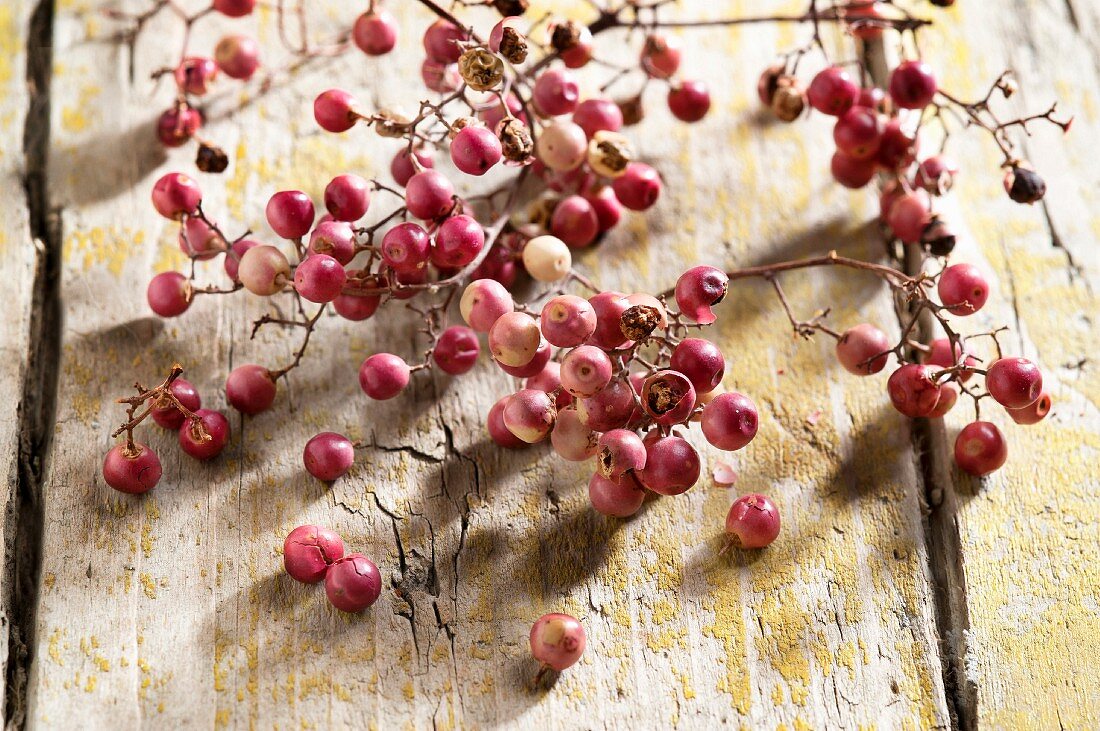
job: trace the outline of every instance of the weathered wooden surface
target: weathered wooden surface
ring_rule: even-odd
[[[966,681],[977,695],[977,721],[986,728],[1095,728],[1100,726],[1100,688],[1095,661],[1100,654],[1100,568],[1091,557],[1100,541],[1100,410],[1097,370],[1100,257],[1095,246],[1098,233],[1096,149],[1100,92],[1100,51],[1095,42],[1100,23],[1094,3],[1050,1],[1004,5],[960,2],[937,54],[955,58],[946,68],[946,83],[975,97],[983,93],[981,81],[1010,66],[1019,73],[1022,99],[1017,107],[1043,110],[1056,99],[1077,118],[1072,132],[1064,137],[1056,130],[1037,127],[1025,150],[1042,168],[1051,188],[1041,209],[1018,208],[994,184],[975,173],[961,179],[953,213],[969,228],[959,255],[997,272],[996,292],[975,326],[1007,324],[1014,330],[1003,343],[1007,351],[1040,361],[1056,406],[1042,428],[1019,428],[995,409],[982,410],[1003,427],[1011,445],[1007,467],[981,482],[954,475],[970,628],[965,637]],[[971,168],[998,164],[992,148],[968,143],[958,151]],[[949,439],[963,423],[961,414],[946,420]]]
[[[27,85],[27,48],[31,32],[33,3],[18,0],[0,5],[0,198],[4,215],[0,216],[0,264],[4,286],[4,315],[0,319],[0,358],[4,363],[0,384],[0,508],[3,513],[0,535],[4,553],[3,571],[0,575],[0,689],[6,689],[10,671],[17,686],[25,680],[27,638],[21,625],[27,605],[18,594],[34,584],[33,572],[25,572],[27,553],[22,544],[29,530],[33,534],[35,523],[32,506],[20,498],[29,490],[28,478],[41,467],[32,450],[37,436],[34,418],[38,408],[34,398],[23,400],[28,361],[37,342],[32,333],[32,305],[36,265],[39,260],[26,191],[35,190],[37,178],[41,171],[37,153],[42,150],[47,131],[40,129],[25,141],[25,127],[37,123],[30,114],[33,89]],[[12,716],[19,716],[20,709],[11,709]]]
[[[987,262],[998,274],[1000,301],[980,322],[1023,324],[1024,351],[1046,364],[1058,407],[1050,425],[1009,429],[1014,453],[1005,471],[982,484],[928,481],[905,420],[888,407],[881,379],[848,378],[834,363],[828,342],[796,343],[766,286],[739,285],[723,308],[719,342],[731,363],[725,384],[750,394],[762,409],[761,435],[736,461],[741,478],[732,491],[703,484],[683,497],[651,501],[632,521],[605,520],[587,508],[584,471],[540,450],[504,454],[483,435],[482,417],[510,381],[484,363],[471,377],[421,382],[412,397],[371,405],[357,388],[356,369],[362,357],[380,347],[415,352],[403,311],[356,326],[330,319],[271,413],[233,421],[233,446],[212,464],[195,465],[152,425],[141,434],[163,455],[166,478],[144,499],[116,495],[101,482],[98,465],[121,410],[110,403],[136,376],[151,382],[174,360],[182,361],[210,407],[225,408],[219,385],[230,368],[245,361],[280,365],[297,344],[292,332],[248,340],[249,323],[265,306],[242,296],[201,300],[185,317],[165,323],[149,316],[142,292],[151,273],[182,265],[171,228],[152,214],[146,194],[158,174],[190,163],[185,153],[164,158],[149,129],[159,103],[146,76],[177,39],[170,24],[153,28],[134,61],[118,46],[87,41],[100,30],[85,1],[67,0],[56,18],[50,204],[61,211],[66,316],[54,444],[42,498],[46,507],[29,702],[31,721],[41,726],[478,727],[712,726],[722,723],[757,728],[945,728],[967,696],[942,669],[958,646],[977,704],[961,714],[1000,727],[1095,726],[1098,700],[1088,672],[1097,643],[1095,463],[1097,395],[1086,365],[1071,367],[1098,339],[1093,326],[1073,319],[1095,311],[1094,174],[1088,170],[1096,76],[1086,28],[1076,36],[1061,6],[1012,15],[965,1],[941,23],[947,84],[974,92],[1004,64],[1005,36],[1027,33],[1040,40],[1016,60],[1033,107],[1054,95],[1080,101],[1078,135],[1031,142],[1051,181],[1050,221],[1081,269],[1071,276],[1040,211],[1013,208],[1000,196],[992,153],[978,140],[959,148],[969,164],[953,206],[970,233],[959,256]],[[755,114],[754,77],[775,49],[795,42],[791,28],[696,31],[685,66],[715,88],[715,113],[693,129],[670,123],[659,104],[632,136],[666,176],[668,194],[653,212],[637,217],[579,265],[605,286],[631,290],[668,287],[675,268],[699,261],[741,266],[835,249],[871,259],[880,253],[871,194],[847,194],[829,181],[826,120],[780,128]],[[381,106],[409,108],[416,100],[419,37],[406,33],[395,58],[371,61],[355,55],[310,73],[210,128],[236,157],[226,178],[202,178],[212,215],[266,233],[262,206],[272,191],[298,185],[316,197],[330,175],[348,170],[383,177],[394,145],[362,131],[338,138],[316,132],[307,112],[314,94],[338,78]],[[320,591],[284,577],[279,552],[285,532],[305,521],[329,525],[378,562],[391,590],[363,617],[333,612]],[[957,522],[970,631],[941,658],[931,568],[955,559],[926,537],[925,494],[958,496]],[[839,328],[867,320],[898,330],[890,296],[871,279],[831,271],[791,277],[787,294],[803,310],[842,303],[831,316]],[[532,693],[525,637],[532,620],[550,609],[575,613],[589,630],[589,653],[548,691]],[[737,492],[771,492],[786,519],[780,542],[759,556],[717,555],[722,517]],[[331,428],[375,443],[352,473],[329,490],[303,473],[299,451],[309,435]],[[408,28],[429,17],[412,3],[394,3]],[[679,11],[692,17],[731,10],[696,0]],[[316,24],[348,22],[351,12],[333,3]],[[1083,70],[1069,72],[1058,63],[1071,51]],[[263,15],[260,32],[274,43],[272,17]],[[955,525],[938,507],[931,520]],[[711,63],[732,52],[739,63]]]

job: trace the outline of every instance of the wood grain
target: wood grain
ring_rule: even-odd
[[[250,342],[250,322],[270,305],[244,296],[201,300],[181,319],[161,322],[146,310],[143,287],[152,273],[184,266],[170,225],[154,216],[147,193],[159,173],[192,167],[188,152],[165,154],[153,141],[151,123],[167,97],[147,80],[181,39],[172,24],[155,25],[131,59],[125,48],[93,41],[105,31],[86,0],[65,0],[58,4],[50,193],[62,219],[66,319],[53,456],[43,495],[47,507],[30,701],[32,722],[45,726],[594,727],[945,728],[952,724],[937,639],[930,561],[923,510],[925,487],[906,421],[887,405],[881,379],[855,379],[836,367],[829,341],[796,342],[769,288],[745,282],[732,291],[715,334],[729,362],[725,385],[751,395],[762,411],[761,436],[733,461],[741,477],[732,491],[704,482],[683,497],[652,500],[634,520],[607,520],[590,511],[584,487],[590,467],[564,464],[540,448],[508,454],[489,443],[482,422],[491,404],[514,384],[485,362],[463,379],[433,377],[393,402],[368,403],[355,380],[359,361],[379,349],[416,353],[408,314],[398,306],[361,325],[330,319],[270,413],[245,420],[234,414],[232,447],[212,464],[195,464],[151,424],[141,435],[162,455],[166,478],[144,498],[121,497],[102,484],[98,464],[122,411],[110,402],[138,378],[150,383],[179,360],[211,408],[226,408],[220,387],[229,369],[247,361],[282,366],[297,344],[296,333],[269,332]],[[769,123],[754,110],[757,66],[797,38],[790,27],[700,30],[691,36],[684,70],[715,89],[714,112],[691,129],[672,122],[653,88],[648,120],[629,133],[666,178],[666,195],[652,212],[634,217],[578,265],[607,288],[664,290],[688,264],[747,265],[836,250],[866,259],[881,256],[873,195],[843,191],[828,178],[828,121],[815,116],[792,128]],[[1095,387],[1082,369],[1048,367],[1059,407],[1051,425],[1010,431],[1014,449],[1008,469],[982,485],[955,483],[971,628],[963,648],[982,721],[993,727],[1049,726],[1060,707],[1066,727],[1096,725],[1085,666],[1096,643],[1096,572],[1086,557],[1095,540]],[[298,186],[317,198],[329,176],[349,170],[382,178],[396,145],[359,130],[341,137],[317,133],[308,113],[313,96],[339,79],[376,106],[409,110],[416,101],[419,38],[405,34],[394,57],[370,61],[357,54],[299,75],[291,86],[259,98],[223,97],[209,132],[235,158],[226,177],[202,177],[207,210],[235,232],[246,226],[269,238],[262,206],[273,191]],[[1082,269],[1071,278],[1039,211],[1002,206],[995,178],[976,170],[952,204],[970,234],[959,254],[989,263],[1007,304],[980,315],[982,323],[1021,313],[1026,352],[1057,365],[1096,342],[1095,329],[1071,316],[1094,311],[1095,256],[1086,235],[1099,229],[1088,211],[1087,134],[1067,150],[1040,138],[1051,179],[1081,186],[1049,206],[1051,221]],[[361,617],[332,611],[319,588],[297,585],[281,572],[281,540],[296,524],[325,523],[380,564],[388,591]],[[1031,25],[970,4],[941,24],[949,39],[933,56],[966,53],[947,75],[954,88],[976,91],[972,77],[995,76],[1004,59],[972,50],[1004,48],[1003,27],[1064,40],[1065,13]],[[806,314],[830,304],[837,329],[865,321],[898,331],[889,292],[856,272],[797,274],[784,281],[789,297]],[[533,619],[552,610],[572,612],[586,624],[590,650],[548,690],[531,691],[526,635]],[[722,519],[736,492],[769,492],[784,511],[784,533],[765,553],[719,555]],[[303,473],[300,453],[307,438],[326,429],[370,442],[351,474],[327,488]],[[1052,78],[1047,55],[1025,80],[1030,95],[1059,85],[1090,99],[1096,77]],[[755,3],[690,1],[677,11],[687,16],[753,11]],[[346,26],[350,12],[334,1],[312,10],[315,28]],[[422,27],[429,17],[413,3],[393,3],[404,28]],[[260,38],[275,47],[273,17],[260,15]],[[1035,704],[1033,673],[1058,704]],[[977,145],[962,148],[970,159],[998,163]],[[203,282],[220,274],[218,262],[199,266]],[[1028,306],[1054,291],[1061,307]],[[1085,41],[1071,37],[1065,44],[1087,59]]]

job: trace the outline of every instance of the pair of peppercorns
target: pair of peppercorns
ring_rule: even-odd
[[[308,585],[324,581],[327,599],[335,608],[346,612],[361,612],[375,603],[381,594],[381,576],[375,563],[360,553],[345,554],[344,544],[340,536],[330,529],[314,525],[303,525],[294,529],[285,539],[283,556],[286,572],[293,578]]]

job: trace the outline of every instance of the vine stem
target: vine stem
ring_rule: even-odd
[[[769,278],[781,272],[824,266],[837,266],[867,271],[888,280],[892,280],[900,286],[915,285],[918,279],[890,266],[839,255],[834,250],[821,256],[732,270],[726,273],[730,280],[753,278]]]
[[[910,290],[916,287],[921,280],[890,266],[839,255],[835,250],[824,255],[775,263],[729,270],[724,273],[731,281],[755,278],[770,279],[783,272],[819,267],[834,266],[866,271],[882,278],[896,288]],[[670,288],[658,296],[666,298],[674,294],[674,288]]]
[[[155,408],[166,406],[174,407],[189,420],[198,439],[208,441],[210,437],[198,416],[181,403],[171,391],[170,386],[185,372],[181,364],[175,362],[164,381],[159,386],[149,389],[136,382],[134,386],[139,393],[135,396],[118,398],[115,403],[127,405],[127,421],[112,433],[112,439],[126,431],[126,452],[128,456],[134,456],[138,453],[133,437],[133,430],[152,413]],[[138,409],[147,404],[149,405],[139,414]]]

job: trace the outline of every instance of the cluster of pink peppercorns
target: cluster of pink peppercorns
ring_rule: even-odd
[[[912,418],[941,418],[950,411],[964,392],[978,402],[987,395],[1001,405],[1016,424],[1029,425],[1042,421],[1051,410],[1051,396],[1043,388],[1042,373],[1036,365],[1026,358],[1000,356],[984,369],[978,359],[966,350],[965,338],[954,335],[934,340],[924,351],[919,362],[901,362],[888,378],[887,391],[892,404],[901,413]],[[961,429],[956,439],[954,454],[958,467],[971,475],[983,476],[1000,468],[1007,460],[1007,444],[1001,432],[993,423],[978,420]],[[836,354],[843,367],[853,374],[864,376],[882,371],[888,363],[889,355],[898,351],[883,331],[865,322],[848,330],[837,340]],[[981,309],[989,295],[989,284],[978,268],[969,264],[955,264],[948,267],[938,276],[937,289],[943,310],[957,316],[970,316]],[[976,393],[966,384],[975,373],[984,376],[986,393]]]
[[[159,116],[156,126],[156,134],[161,143],[168,147],[179,147],[198,136],[204,123],[204,117],[196,102],[211,91],[220,73],[235,80],[247,81],[252,78],[260,66],[260,51],[258,43],[253,37],[243,34],[230,34],[221,38],[215,46],[211,56],[188,55],[186,49],[182,58],[173,68],[167,69],[175,83],[177,94],[173,105]],[[186,19],[189,25],[208,13],[216,13],[224,17],[239,18],[251,15],[257,4],[257,0],[214,0],[207,10]],[[210,172],[222,172],[228,166],[228,157],[218,147],[202,142],[196,164],[203,170]],[[148,18],[139,16],[142,23]]]
[[[757,435],[758,409],[747,396],[721,389],[726,364],[720,349],[708,339],[683,336],[690,328],[711,324],[716,318],[711,308],[725,296],[729,278],[720,270],[702,265],[683,273],[674,290],[679,311],[668,308],[663,300],[652,295],[603,291],[587,299],[567,293],[551,298],[536,315],[517,307],[510,293],[496,280],[475,280],[464,290],[459,306],[469,328],[459,328],[471,366],[480,346],[475,332],[486,333],[492,359],[506,374],[525,380],[522,389],[497,401],[487,414],[487,431],[499,446],[515,449],[548,440],[554,452],[565,460],[579,462],[595,459],[595,470],[589,482],[589,500],[598,512],[621,519],[639,511],[647,494],[678,495],[698,483],[702,467],[700,454],[680,432],[698,422],[706,440],[719,449],[731,451],[743,448]],[[779,512],[767,498],[756,495],[740,499],[731,510],[726,529],[734,543],[750,549],[766,546],[779,534]],[[359,373],[362,389],[373,399],[393,398],[408,385],[411,369],[401,357],[381,352],[366,358]]]
[[[467,31],[442,18],[427,28],[422,43],[427,57],[422,70],[425,84],[451,102],[465,103],[470,115],[446,119],[439,115],[444,130],[437,144],[447,148],[455,168],[468,175],[480,177],[499,164],[530,165],[552,194],[534,204],[531,225],[554,235],[573,248],[588,246],[621,220],[623,208],[642,211],[655,203],[661,191],[661,178],[653,168],[636,160],[629,140],[619,132],[624,126],[640,121],[640,96],[621,103],[602,96],[581,100],[575,70],[591,59],[591,38],[583,27],[566,21],[553,26],[550,34],[562,65],[534,66],[527,93],[505,79],[504,61],[517,66],[527,60],[527,39],[519,32],[520,17],[506,17],[493,28],[485,45],[473,39]],[[421,220],[436,219],[452,209],[453,186],[435,166],[421,143],[422,135],[397,154],[390,168],[395,181],[406,188],[408,212]],[[654,33],[646,38],[638,64],[647,79],[670,83],[668,104],[675,117],[692,123],[703,118],[710,107],[709,93],[699,81],[670,82],[681,62],[681,45],[677,38]],[[415,120],[392,113],[372,115],[364,113],[351,93],[333,88],[316,97],[313,113],[319,125],[332,133],[346,132],[359,123],[371,124],[383,136],[408,136],[426,118],[423,110]],[[377,21],[382,10],[364,15]],[[500,278],[507,283],[511,274],[504,273]]]
[[[279,248],[249,236],[230,240],[201,208],[202,194],[195,180],[182,173],[168,173],[153,186],[153,205],[164,217],[180,222],[179,245],[192,260],[203,261],[222,256],[230,288],[200,287],[177,271],[155,275],[146,292],[151,309],[166,318],[184,313],[199,294],[245,290],[262,297],[290,290],[301,299],[327,306],[349,320],[369,319],[385,299],[407,299],[430,287],[452,286],[476,278],[467,293],[487,289],[512,304],[507,289],[522,271],[541,282],[561,282],[572,275],[572,248],[588,246],[620,220],[624,207],[640,211],[656,203],[662,184],[655,169],[634,160],[628,141],[617,133],[624,124],[638,120],[640,99],[623,106],[603,97],[581,100],[571,71],[589,62],[591,36],[573,22],[560,22],[550,33],[563,68],[549,63],[531,78],[529,95],[502,85],[501,59],[522,64],[527,40],[518,32],[520,17],[507,17],[493,28],[486,45],[472,39],[470,32],[442,19],[430,25],[424,36],[426,83],[455,102],[466,104],[474,115],[445,121],[442,103],[431,110],[445,127],[437,144],[449,148],[452,163],[461,172],[478,177],[502,161],[531,167],[552,193],[533,205],[529,223],[509,224],[495,231],[478,221],[475,209],[461,199],[447,175],[437,170],[416,126],[433,114],[409,120],[393,114],[363,115],[350,93],[334,89],[317,96],[312,110],[320,127],[340,133],[360,122],[372,124],[381,135],[410,139],[395,156],[389,172],[402,191],[349,173],[333,179],[324,192],[327,214],[318,221],[312,200],[300,191],[279,191],[267,202],[267,221],[274,233],[295,245],[297,265]],[[493,322],[482,312],[469,326],[431,327],[432,345],[424,361],[414,365],[384,352],[367,358],[360,370],[360,385],[371,398],[391,398],[404,389],[414,371],[432,368],[457,376],[473,368],[481,348],[475,330],[488,331]],[[289,368],[275,371],[251,364],[234,369],[225,383],[228,402],[244,414],[257,414],[270,407],[277,395],[277,381]],[[611,359],[597,347],[588,345],[566,359],[563,403],[589,388],[593,399],[607,386],[598,382]],[[329,481],[345,473],[354,457],[354,446],[338,434],[321,434],[307,445],[304,459],[312,475]],[[557,374],[549,343],[535,331],[535,343],[518,343],[518,351],[495,358],[506,372],[537,384]],[[651,33],[640,52],[639,67],[647,79],[669,82],[680,66],[681,48],[678,39]],[[376,56],[392,49],[397,28],[391,15],[373,4],[357,21],[353,38],[365,52]],[[670,83],[669,107],[680,118],[697,122],[709,108],[709,96],[700,83]],[[371,192],[383,189],[402,198],[402,205],[369,227],[357,224],[370,209]],[[694,404],[695,394],[665,423],[684,421]],[[478,106],[465,97],[472,90],[498,93]],[[626,396],[620,377],[601,398]],[[680,346],[675,358],[687,362],[694,339]],[[597,307],[617,307],[613,297],[592,298]],[[524,312],[512,312],[505,321],[522,328]],[[509,332],[503,325],[490,335],[490,346]],[[553,301],[555,313],[561,304],[582,299],[570,296]],[[537,145],[527,130],[539,124]],[[596,494],[609,494],[601,477]]]
[[[698,337],[680,337],[687,330],[682,317],[701,324],[713,320],[709,307],[725,295],[725,274],[707,266],[686,271],[675,288],[679,314],[653,295],[602,292],[588,299],[568,294],[555,297],[545,304],[538,318],[514,309],[510,295],[486,279],[469,284],[461,301],[463,316],[474,329],[487,331],[492,359],[508,373],[527,378],[525,388],[498,401],[487,417],[489,433],[500,446],[515,448],[549,439],[556,454],[569,461],[596,459],[596,469],[589,483],[590,500],[598,512],[624,518],[640,509],[647,489],[656,494],[677,495],[691,488],[700,479],[700,454],[677,430],[698,421],[707,440],[720,449],[735,450],[744,447],[756,434],[758,417],[754,403],[742,394],[721,392],[725,361],[716,344]],[[551,347],[563,349],[560,361],[550,359]]]
[[[291,531],[284,540],[283,551],[283,562],[287,574],[296,580],[306,584],[315,584],[324,581],[326,595],[330,603],[339,610],[351,613],[361,612],[373,605],[381,594],[381,576],[375,563],[361,553],[345,554],[344,543],[340,536],[330,529],[314,525],[302,525]]]
[[[1046,194],[1046,183],[1027,163],[1014,157],[1002,133],[1007,127],[1043,117],[1067,131],[1071,123],[1054,120],[1050,113],[1008,123],[986,122],[981,115],[988,112],[988,99],[967,106],[940,90],[932,65],[920,60],[904,60],[891,70],[886,91],[872,86],[862,88],[855,74],[842,65],[831,65],[817,73],[807,85],[792,73],[790,59],[765,69],[757,85],[759,100],[784,122],[794,122],[808,107],[836,119],[832,133],[836,150],[831,161],[831,172],[836,181],[849,188],[863,188],[881,174],[880,218],[903,243],[925,245],[933,255],[944,256],[953,250],[956,238],[950,226],[934,213],[933,199],[949,191],[960,169],[950,158],[941,153],[918,159],[923,111],[935,105],[960,107],[960,114],[990,132],[1005,154],[1005,190],[1015,202],[1034,204]],[[881,37],[889,16],[884,3],[855,0],[839,10],[853,36],[864,39]],[[993,87],[1006,97],[1014,93],[1015,83],[1005,74]]]
[[[139,387],[139,395],[131,399],[119,399],[124,403],[129,403],[131,421],[117,431],[116,435],[127,432],[127,440],[109,450],[103,462],[102,473],[107,484],[118,491],[133,494],[142,494],[156,486],[162,475],[162,465],[159,457],[148,445],[133,441],[132,428],[147,417],[163,428],[177,432],[179,446],[190,457],[202,461],[213,459],[223,451],[230,438],[230,425],[225,416],[217,411],[201,408],[201,397],[196,388],[188,381],[179,377],[183,370],[177,366],[165,383],[154,389],[147,390]]]
[[[570,250],[589,245],[619,220],[623,207],[643,211],[655,202],[662,186],[656,170],[636,161],[621,128],[641,119],[641,96],[617,102],[602,96],[581,101],[574,72],[592,60],[592,34],[569,20],[550,24],[552,55],[522,72],[530,50],[521,26],[522,3],[494,3],[504,16],[483,41],[472,31],[441,17],[424,31],[423,82],[444,97],[438,104],[423,104],[415,119],[392,113],[365,114],[350,93],[335,88],[317,96],[312,110],[320,127],[339,134],[363,122],[384,136],[404,139],[390,172],[403,192],[349,173],[333,179],[324,192],[327,214],[318,221],[312,200],[300,191],[279,191],[268,202],[266,219],[274,232],[295,246],[297,265],[280,249],[248,237],[230,241],[202,211],[199,187],[185,174],[166,174],[154,188],[153,203],[164,216],[180,221],[180,246],[193,260],[222,256],[232,289],[198,288],[178,273],[159,274],[149,285],[148,302],[157,313],[170,317],[185,312],[196,294],[244,289],[264,297],[292,289],[296,297],[322,305],[310,328],[327,305],[349,320],[367,320],[386,299],[406,299],[426,290],[466,284],[460,306],[468,326],[445,326],[444,305],[428,319],[431,347],[417,364],[390,353],[372,354],[359,368],[360,386],[373,399],[391,399],[407,387],[414,372],[433,368],[457,376],[472,369],[481,351],[478,332],[487,333],[492,359],[510,376],[526,379],[525,388],[493,405],[487,425],[495,441],[510,448],[548,439],[561,457],[578,461],[598,457],[589,488],[594,507],[610,515],[628,516],[640,508],[644,491],[676,495],[698,481],[698,452],[674,429],[698,421],[707,440],[722,449],[739,449],[755,434],[756,410],[746,396],[719,393],[724,359],[713,342],[684,336],[688,327],[713,321],[707,298],[726,285],[722,272],[701,266],[682,276],[676,294],[679,313],[651,295],[601,292],[587,299],[560,293],[536,312],[525,302],[517,307],[507,289],[521,271],[542,282],[563,282],[575,276]],[[861,188],[879,171],[889,175],[882,194],[882,217],[897,237],[943,256],[953,248],[954,236],[931,212],[931,198],[948,190],[958,169],[940,154],[917,162],[915,121],[942,93],[928,64],[906,60],[892,70],[887,91],[862,87],[839,65],[823,69],[805,88],[785,63],[768,69],[759,80],[759,96],[782,120],[793,121],[808,106],[835,118],[833,174],[845,185]],[[987,376],[987,394],[1006,406],[1015,420],[1032,424],[1048,413],[1050,396],[1029,386],[1027,403],[1006,394],[1004,382],[1019,384],[1026,366],[1002,358],[983,372],[954,335],[935,343],[922,363],[902,363],[887,386],[894,405],[908,416],[943,416],[956,402],[967,380],[975,371]],[[527,223],[483,224],[427,150],[432,145],[449,150],[451,162],[459,172],[477,178],[501,163],[530,167],[549,193],[529,207]],[[647,80],[669,82],[668,107],[681,121],[699,121],[710,107],[709,93],[698,81],[670,81],[680,69],[681,42],[652,28],[642,46],[637,67]],[[234,369],[225,383],[228,402],[246,415],[265,411],[277,396],[277,380],[293,366],[275,371],[251,364]],[[942,310],[961,317],[978,311],[988,296],[988,285],[974,266],[953,265],[937,276]],[[866,375],[883,369],[892,351],[880,330],[864,324],[839,337],[837,353],[847,369]],[[328,431],[307,443],[303,457],[309,473],[328,482],[346,473],[354,460],[354,444]],[[995,427],[977,429],[978,421],[959,435],[958,461],[963,469],[984,475],[1004,462],[1003,441]],[[398,25],[389,13],[372,3],[355,23],[351,39],[367,55],[382,55],[394,48]],[[881,36],[886,11],[877,3],[856,2],[836,10],[858,38]],[[182,94],[202,95],[221,62],[187,58],[175,73]],[[1010,160],[1006,188],[1014,199],[1034,203],[1046,186],[1024,165]],[[400,195],[403,205],[370,227],[357,224],[369,211],[372,190]],[[760,516],[778,532],[778,514],[766,498],[746,495],[729,515]],[[215,3],[213,9],[235,17],[251,13],[252,3]],[[451,103],[466,105],[470,116],[446,115]],[[1012,86],[999,80],[997,86],[1007,97]],[[657,351],[648,361],[639,350],[648,347]]]
[[[312,199],[300,191],[279,191],[267,204],[267,221],[276,235],[294,244],[296,264],[280,249],[252,238],[229,239],[201,208],[201,193],[191,177],[173,172],[154,186],[153,203],[163,216],[180,222],[180,247],[195,261],[222,256],[231,288],[198,287],[178,272],[159,275],[148,286],[149,305],[162,316],[182,315],[197,294],[245,290],[263,297],[288,291],[322,307],[302,324],[311,329],[328,305],[347,320],[367,320],[384,301],[465,284],[459,308],[468,326],[445,326],[446,303],[429,310],[426,332],[433,341],[422,362],[411,364],[393,353],[374,353],[359,368],[360,386],[371,399],[392,399],[407,387],[413,372],[432,368],[457,376],[474,368],[485,332],[491,357],[505,373],[524,380],[523,388],[497,402],[486,417],[493,441],[511,449],[546,440],[563,459],[596,463],[588,491],[594,510],[621,518],[638,512],[647,494],[678,495],[696,484],[701,474],[700,455],[681,433],[696,422],[709,443],[725,451],[743,448],[756,434],[758,415],[751,399],[720,389],[726,363],[717,345],[687,333],[716,319],[710,307],[723,298],[729,278],[718,269],[697,266],[678,279],[673,311],[662,296],[601,291],[587,298],[559,292],[540,307],[514,301],[507,288],[522,271],[547,284],[583,279],[572,270],[571,250],[592,244],[620,220],[623,208],[642,211],[657,201],[662,185],[656,170],[633,159],[631,145],[619,130],[641,119],[641,96],[617,102],[602,96],[581,101],[573,73],[593,58],[592,34],[585,27],[564,21],[551,26],[551,45],[562,66],[541,63],[517,86],[505,82],[504,63],[523,65],[528,45],[519,29],[522,0],[492,2],[506,16],[483,43],[469,30],[441,18],[424,33],[423,81],[446,98],[412,119],[393,114],[364,115],[349,92],[329,89],[314,100],[314,118],[326,131],[343,132],[362,122],[403,141],[390,170],[402,192],[349,173],[333,179],[323,195],[327,214],[317,221]],[[833,175],[847,187],[862,187],[883,172],[882,218],[897,238],[942,256],[952,251],[955,236],[932,212],[932,197],[947,192],[958,169],[941,154],[917,161],[916,117],[941,94],[928,64],[907,60],[892,71],[888,92],[860,87],[843,67],[829,66],[804,89],[783,63],[764,72],[759,96],[782,120],[793,121],[808,106],[835,118]],[[892,352],[901,361],[886,385],[893,406],[909,417],[943,417],[963,394],[998,401],[1018,424],[1037,424],[1052,406],[1037,366],[1023,358],[997,358],[985,370],[950,328],[912,363],[874,325],[862,324],[838,336],[836,355],[846,370],[864,376],[884,370]],[[324,580],[329,601],[343,611],[362,612],[379,598],[382,583],[376,565],[361,554],[346,555],[339,535],[318,526],[300,526],[283,543],[286,573],[307,584]],[[483,225],[423,143],[447,149],[454,168],[468,176],[481,177],[499,164],[526,166],[543,182],[548,193],[529,207],[526,223]],[[188,57],[173,72],[181,96],[157,127],[164,144],[179,145],[197,133],[202,117],[187,98],[204,95],[219,70],[234,78],[249,78],[259,64],[255,41],[234,35],[220,42],[214,60]],[[150,403],[149,412],[160,425],[178,429],[183,450],[203,460],[217,455],[229,437],[223,415],[199,409],[198,393],[175,373],[165,385],[127,403]],[[587,644],[583,626],[567,614],[547,614],[531,627],[530,646],[544,673],[576,664]],[[102,467],[107,484],[126,492],[143,493],[157,483],[162,469],[155,453],[132,440],[132,428],[142,417],[131,411],[126,443],[111,449]],[[731,546],[765,548],[780,534],[780,513],[769,497],[750,493],[733,502],[724,526]],[[990,422],[976,421],[961,429],[955,444],[956,463],[966,472],[984,476],[1006,462],[1004,435]],[[982,309],[990,289],[977,268],[957,263],[934,276],[942,312],[964,317]],[[250,364],[235,369],[226,380],[226,400],[243,414],[258,414],[274,404],[278,379],[298,363],[277,371]],[[344,476],[355,462],[355,443],[326,431],[311,438],[302,452],[306,471],[326,483]],[[368,55],[382,55],[394,47],[398,28],[392,16],[372,3],[353,28],[352,41]],[[654,29],[645,39],[638,66],[648,80],[669,81],[680,65],[680,43]],[[699,121],[710,109],[709,93],[699,81],[669,82],[668,107],[683,122]],[[1030,203],[1041,199],[1046,185],[1026,164],[1008,157],[1005,188],[1013,200]],[[842,11],[856,36],[881,35],[882,6],[860,0]],[[358,225],[370,208],[371,193],[383,189],[402,198],[403,205],[371,226]],[[211,9],[236,18],[251,12],[255,1],[215,1]],[[224,168],[217,151],[204,144],[199,168]],[[445,116],[450,102],[466,103],[470,116]],[[965,385],[975,372],[985,377],[984,394]],[[443,128],[423,133],[417,126],[435,117]],[[496,94],[471,101],[470,91]]]

